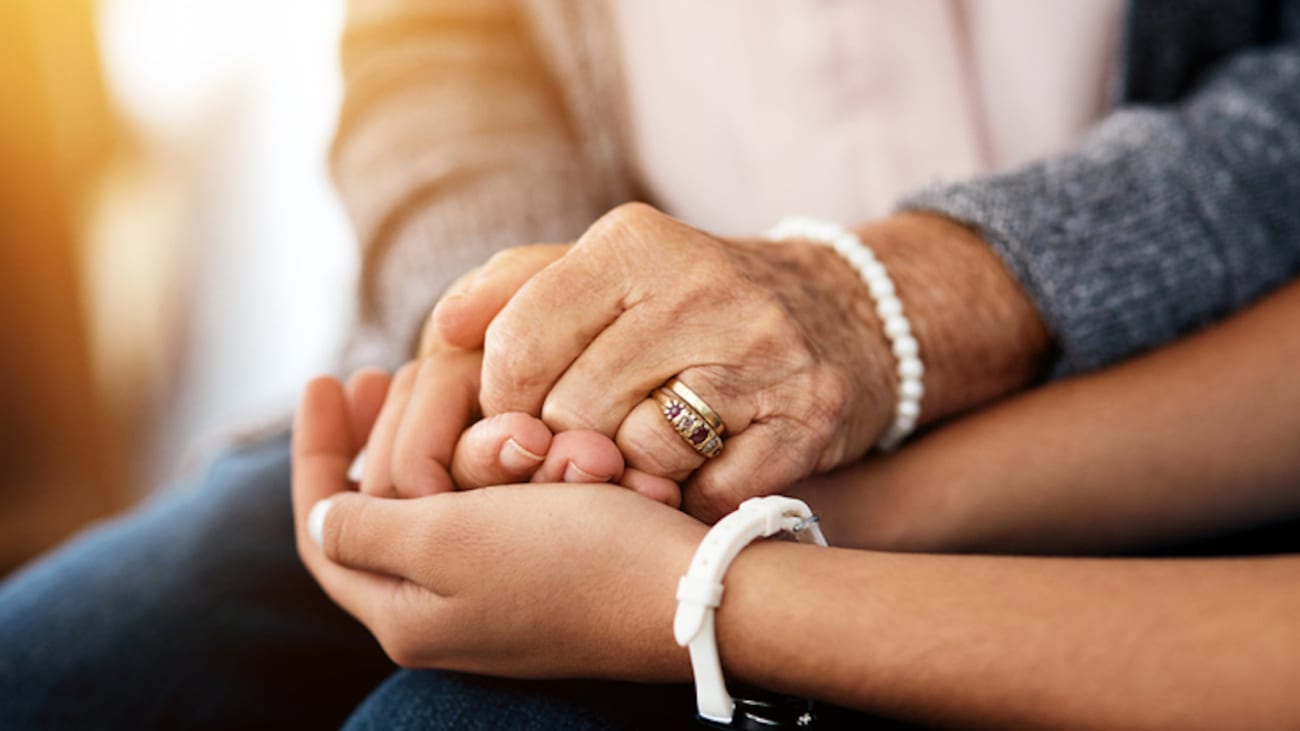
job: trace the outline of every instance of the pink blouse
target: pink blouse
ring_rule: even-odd
[[[611,0],[625,68],[635,163],[654,200],[672,214],[715,233],[742,235],[760,232],[784,215],[800,213],[852,224],[886,213],[901,195],[932,180],[959,178],[1011,166],[1065,149],[1107,109],[1122,3],[1116,0],[810,0]]]

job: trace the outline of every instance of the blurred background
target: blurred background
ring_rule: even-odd
[[[341,92],[335,50],[343,18],[342,0],[4,0],[0,10],[0,384],[0,575],[95,518],[121,509],[176,481],[235,430],[286,418],[305,378],[332,367],[350,318],[356,258],[350,230],[328,180],[327,154]]]

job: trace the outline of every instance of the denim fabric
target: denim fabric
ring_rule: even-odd
[[[497,679],[448,672],[403,670],[392,676],[359,707],[344,728],[348,731],[383,731],[405,729],[484,731],[503,729],[522,731],[617,731],[621,729],[700,729],[694,722],[694,691],[690,685],[652,686],[596,681],[525,681]]]
[[[643,729],[700,731],[704,727],[695,721],[695,691],[689,684],[656,686],[604,681],[528,681],[499,679],[447,672],[403,670],[392,676],[359,707],[345,727],[345,731],[387,731],[391,729],[479,731],[635,731]],[[853,729],[857,731],[919,731],[919,727],[823,705],[817,706],[818,729]]]
[[[330,602],[298,562],[292,541],[287,437],[222,456],[196,484],[169,492],[130,515],[96,527],[0,585],[0,729],[235,728],[291,720],[294,726],[336,728],[360,700],[394,668],[365,629]]]

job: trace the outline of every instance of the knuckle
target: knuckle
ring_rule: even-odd
[[[525,329],[518,326],[507,317],[498,317],[489,327],[485,336],[480,397],[485,413],[489,415],[511,410],[517,395],[531,393],[540,386],[540,379],[534,366],[540,356],[537,339]]]
[[[552,397],[548,397],[542,407],[540,417],[544,424],[554,432],[588,429],[593,430],[599,430],[599,425],[589,412],[577,406],[568,399]]]
[[[622,249],[637,243],[642,238],[638,234],[653,222],[666,218],[651,206],[638,202],[628,202],[617,206],[607,212],[590,225],[579,240],[575,253],[580,253],[593,247]]]
[[[662,216],[659,212],[651,206],[643,202],[633,201],[620,204],[611,209],[603,215],[593,224],[593,228],[611,228],[616,230],[636,226],[652,218]]]

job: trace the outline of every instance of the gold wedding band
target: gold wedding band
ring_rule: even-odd
[[[651,396],[661,405],[661,412],[679,436],[693,449],[706,458],[713,458],[721,453],[723,446],[721,435],[723,427],[721,419],[691,391],[691,396],[707,410],[712,419],[707,418],[701,413],[677,391],[666,385],[655,390]],[[719,425],[715,429],[714,420]]]
[[[664,387],[670,390],[688,404],[716,433],[720,437],[725,433],[726,427],[719,415],[704,402],[696,393],[677,378],[673,377],[668,380]]]

